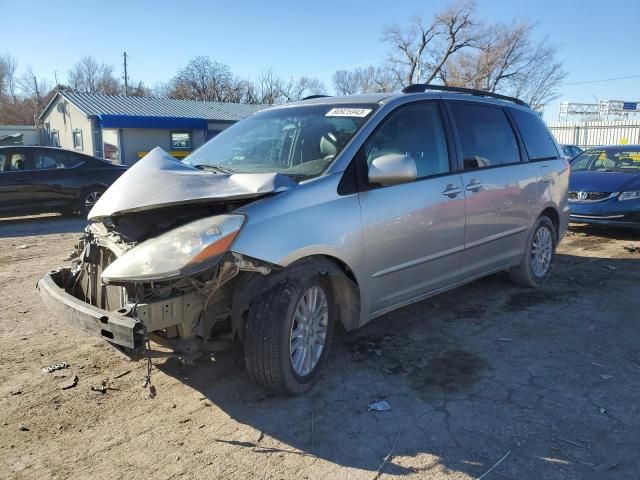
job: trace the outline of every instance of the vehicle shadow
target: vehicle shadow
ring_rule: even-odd
[[[208,411],[213,428],[197,431],[228,454],[243,448],[260,462],[273,452],[283,459],[307,457],[326,461],[336,466],[397,475],[417,474],[422,478],[459,472],[478,478],[508,451],[511,455],[492,473],[498,478],[604,478],[591,467],[609,454],[626,460],[609,473],[623,476],[637,471],[638,432],[640,422],[628,415],[640,390],[637,382],[623,380],[638,372],[619,358],[636,350],[640,326],[627,312],[634,311],[633,298],[621,299],[602,313],[603,302],[610,302],[610,291],[627,291],[640,281],[640,259],[590,258],[558,254],[553,279],[542,289],[524,289],[511,284],[506,274],[497,274],[386,315],[356,331],[337,334],[330,359],[317,385],[309,393],[292,399],[270,396],[254,385],[232,353],[226,352],[196,367],[186,367],[171,359],[156,367],[202,394],[212,406]],[[600,394],[602,381],[592,363],[609,366],[623,381],[606,383],[607,416],[599,413],[593,397]],[[389,401],[391,412],[367,412],[368,403],[383,399]],[[610,438],[612,425],[618,425],[615,441]],[[341,478],[349,474],[328,468]],[[607,441],[615,442],[609,451]]]
[[[584,224],[570,224],[569,232],[575,234],[585,235],[597,238],[604,238],[622,240],[627,240],[631,241],[636,240],[640,240],[640,230],[607,227],[603,226],[596,226]]]
[[[65,216],[54,214],[49,215],[44,215],[20,217],[0,218],[0,238],[23,237],[52,234],[58,234],[82,232],[88,221],[83,217],[79,216]]]

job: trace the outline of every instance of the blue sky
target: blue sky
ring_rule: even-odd
[[[63,1],[0,1],[0,12],[23,12],[4,20],[0,35],[0,53],[8,52],[19,59],[20,68],[30,64],[39,75],[53,79],[55,70],[64,83],[67,71],[81,56],[91,54],[100,61],[115,65],[117,74],[121,73],[121,54],[125,49],[129,56],[129,76],[151,86],[170,77],[192,57],[205,55],[229,65],[236,75],[250,79],[269,66],[282,76],[316,75],[330,87],[332,74],[335,70],[383,60],[388,49],[380,40],[380,32],[387,25],[405,22],[414,14],[428,15],[444,6],[447,2],[432,0],[393,2],[326,0],[322,2],[245,0],[241,2],[185,1],[113,1],[96,3]],[[569,73],[559,99],[549,106],[545,114],[546,120],[555,120],[559,102],[563,100],[592,102],[598,99],[640,100],[640,77],[625,80],[577,85],[569,84],[640,74],[640,0],[579,1],[557,0],[478,0],[478,12],[481,19],[507,22],[522,18],[537,22],[536,34],[546,35],[560,47],[560,57]]]

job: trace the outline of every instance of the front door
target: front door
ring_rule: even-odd
[[[81,157],[62,150],[43,149],[33,151],[33,190],[34,200],[40,208],[48,210],[70,205],[76,197],[79,187],[82,182],[82,176],[87,174],[83,169],[71,170],[82,165],[85,161]]]
[[[452,172],[450,158],[450,144],[442,120],[441,104],[437,101],[426,101],[401,107],[393,112],[371,136],[359,154],[361,164],[367,168],[375,158],[387,154],[410,155],[416,162],[418,178],[412,182],[390,186],[370,185],[360,193],[365,253],[371,294],[369,313],[375,316],[455,282],[459,275],[460,256],[464,248],[465,214],[465,198],[461,176]]]
[[[0,150],[0,213],[7,215],[12,214],[27,213],[32,209],[33,203],[33,196],[32,173],[30,169],[30,158],[27,150],[16,148],[18,149],[4,149]]]
[[[515,133],[505,112],[501,107],[470,102],[458,102],[451,101],[449,105],[455,127],[459,156],[463,162],[462,179],[466,195],[466,223],[465,250],[462,267],[466,277],[472,277],[509,265],[521,257],[525,240],[531,220],[530,211],[537,194],[537,172],[535,166],[521,161],[521,153]]]

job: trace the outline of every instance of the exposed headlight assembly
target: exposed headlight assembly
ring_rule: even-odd
[[[618,200],[622,201],[627,200],[636,200],[640,199],[640,190],[636,190],[634,191],[626,191],[619,194]]]
[[[125,253],[106,268],[102,274],[102,279],[105,283],[162,281],[197,273],[213,265],[220,255],[227,252],[242,227],[245,219],[245,215],[231,214],[205,218],[186,224],[143,242]]]

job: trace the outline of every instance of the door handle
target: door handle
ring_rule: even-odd
[[[476,192],[484,188],[484,185],[480,182],[479,181],[474,179],[465,187],[467,191],[471,191]]]
[[[464,191],[460,187],[454,184],[448,184],[442,194],[449,197],[449,198],[453,198]]]
[[[547,174],[546,174],[541,177],[541,181],[545,183],[551,183],[552,181],[551,175]]]

